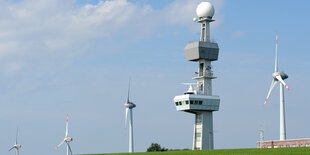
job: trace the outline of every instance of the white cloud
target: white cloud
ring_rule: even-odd
[[[65,57],[69,58],[84,51],[94,39],[107,38],[120,38],[119,40],[129,39],[129,40],[142,38],[152,36],[154,31],[160,26],[181,25],[192,28],[197,26],[192,22],[192,18],[195,17],[195,9],[201,0],[177,0],[160,10],[154,10],[151,6],[147,5],[139,6],[126,0],[103,1],[93,4],[77,5],[74,0],[24,0],[16,2],[8,1],[0,1],[0,60],[4,60],[0,64],[4,65],[8,63],[19,61],[28,61],[32,63],[38,62],[48,62],[52,63],[53,58]],[[213,1],[218,12],[219,12],[223,5],[223,0]],[[217,13],[215,17],[221,17],[221,14]],[[218,18],[216,23],[220,23],[221,18]]]

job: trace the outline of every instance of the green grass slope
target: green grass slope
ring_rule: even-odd
[[[149,152],[131,153],[122,153],[102,154],[83,154],[86,155],[204,155],[208,154],[213,155],[310,155],[310,148],[306,147],[302,147],[298,148],[276,148],[270,149],[272,148],[266,149],[223,149],[215,150],[189,151],[176,151],[156,152]]]

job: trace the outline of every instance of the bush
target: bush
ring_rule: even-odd
[[[163,147],[162,149],[161,146],[157,143],[152,143],[148,149],[147,148],[147,152],[157,152],[168,151],[168,149]]]

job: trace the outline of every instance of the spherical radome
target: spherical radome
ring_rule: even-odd
[[[199,18],[203,17],[208,18],[212,18],[214,14],[215,11],[213,5],[209,2],[202,2],[197,6],[196,11],[196,13]]]

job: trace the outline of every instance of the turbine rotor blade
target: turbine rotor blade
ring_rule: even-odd
[[[271,84],[266,98],[263,106],[265,106],[270,95],[272,90],[276,84],[278,82],[274,79],[273,79]]]
[[[289,88],[280,75],[276,76],[277,79],[289,90]]]
[[[64,139],[61,143],[54,148],[56,150],[62,145],[63,145],[65,141]]]
[[[67,114],[66,126],[66,130],[65,137],[69,136],[68,135],[68,123],[69,115]]]
[[[8,150],[10,151],[16,147],[13,147]]]
[[[131,79],[129,79],[128,91],[127,102],[128,104],[129,100],[130,90],[130,85]]]
[[[17,138],[18,140],[18,127],[16,133],[16,139],[15,144],[16,146],[18,142]]]
[[[278,44],[278,32],[276,32],[276,51],[275,64],[275,72],[279,71],[278,70],[278,50],[277,52],[278,46],[277,48]]]

